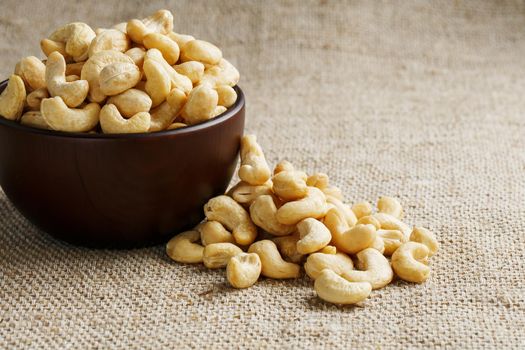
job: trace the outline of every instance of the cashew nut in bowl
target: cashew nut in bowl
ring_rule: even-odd
[[[286,203],[277,210],[277,219],[280,223],[291,225],[309,217],[314,218],[319,218],[324,217],[328,209],[324,193],[316,187],[308,187],[307,195],[303,198],[299,200]]]
[[[133,63],[127,63],[118,62],[107,65],[103,68],[99,75],[99,83],[101,92],[107,96],[117,95],[130,89],[136,85],[141,80],[141,73],[138,67]]]
[[[90,57],[99,52],[106,50],[112,50],[121,52],[125,52],[129,50],[131,45],[130,41],[127,35],[121,31],[116,29],[107,29],[99,33],[98,33],[89,46],[88,55]]]
[[[146,53],[145,49],[139,48],[140,47],[135,47],[126,51],[125,54],[130,57],[137,66],[141,71],[144,63]]]
[[[251,220],[247,211],[230,197],[222,195],[211,199],[204,205],[204,212],[208,220],[217,221],[224,225],[227,229],[231,231],[236,242],[241,245],[247,245],[253,243],[257,235],[257,229]]]
[[[158,49],[151,49],[146,52],[144,61],[151,60],[155,61],[160,64],[169,78],[171,82],[171,88],[177,88],[188,94],[192,91],[193,85],[190,79],[186,76],[178,73],[172,66],[167,63],[162,54]]]
[[[107,104],[100,110],[100,122],[101,128],[104,133],[120,134],[127,133],[145,133],[150,129],[151,119],[149,112],[140,112],[128,119],[123,118],[115,105],[111,104]]]
[[[234,244],[230,243],[214,243],[205,246],[203,254],[203,262],[206,267],[212,269],[222,268],[226,267],[230,259],[238,254],[243,253],[242,249]]]
[[[213,113],[212,114],[212,118],[218,117],[219,116],[225,112],[226,112],[227,108],[223,106],[217,105],[219,106],[216,106]]]
[[[226,230],[222,224],[216,221],[207,221],[200,224],[195,229],[200,232],[202,244],[205,246],[216,243],[235,243],[234,239],[231,233],[227,230]]]
[[[222,85],[227,85],[233,87],[238,83],[240,76],[238,71],[230,62],[223,58],[217,65],[207,66],[203,76],[199,83],[200,84],[208,84],[214,87]]]
[[[68,107],[76,107],[83,103],[87,96],[89,91],[89,83],[85,80],[80,80],[67,83],[65,74],[66,70],[66,63],[64,58],[59,52],[54,52],[47,58],[45,77],[46,84],[50,95],[53,97],[58,96],[62,98],[62,99]]]
[[[272,180],[273,184],[273,191],[281,198],[285,200],[295,200],[303,198],[307,195],[308,191],[308,187],[306,182],[307,176],[305,172],[294,170],[289,171],[282,171],[273,176]]]
[[[152,102],[152,107],[156,107],[165,101],[171,89],[171,81],[165,72],[160,63],[150,59],[146,59],[143,66],[144,73],[147,78],[145,87],[148,94],[151,98]]]
[[[402,244],[406,242],[406,238],[402,232],[398,230],[385,230],[381,229],[377,231],[378,237],[382,239],[384,243],[384,255],[391,256]]]
[[[375,249],[371,248],[367,248],[356,254],[358,262],[357,265],[358,270],[345,271],[341,276],[349,281],[354,282],[368,282],[372,285],[372,289],[379,289],[384,287],[392,281],[393,277],[393,271],[387,258]]]
[[[372,288],[371,284],[367,282],[350,282],[345,279],[330,269],[324,269],[315,280],[314,288],[318,296],[322,299],[331,303],[340,304],[356,304],[366,299],[370,295]]]
[[[52,130],[71,132],[86,132],[92,130],[99,122],[100,105],[96,103],[91,103],[80,109],[73,109],[68,107],[64,102],[61,97],[58,96],[42,100],[41,107],[41,112],[43,117]]]
[[[12,120],[17,120],[21,117],[26,99],[26,91],[24,81],[19,76],[15,75],[11,75],[6,88],[4,90],[0,95],[0,115],[7,119]]]
[[[70,56],[66,53],[65,48],[65,44],[63,43],[47,39],[42,39],[40,43],[41,49],[44,54],[48,57],[52,52],[59,52],[68,62],[71,60]]]
[[[96,34],[89,25],[79,22],[73,22],[65,25],[59,28],[49,36],[49,39],[53,41],[65,43],[65,52],[77,62],[87,60],[89,47],[92,41],[96,36]]]
[[[129,90],[109,98],[106,103],[109,104],[114,104],[119,110],[123,117],[130,118],[136,114],[142,112],[149,112],[152,105],[152,101],[148,94],[140,90],[136,89],[129,89]]]
[[[184,123],[177,122],[172,124],[165,130],[173,130],[183,128],[188,126],[188,125]]]
[[[238,173],[240,178],[247,183],[253,185],[261,185],[267,182],[270,178],[271,172],[263,152],[260,146],[257,142],[257,139],[255,135],[245,135],[241,140],[241,149],[240,153],[241,159],[241,165]]]
[[[297,249],[297,243],[300,238],[298,234],[293,234],[291,235],[278,237],[271,239],[276,245],[281,255],[286,260],[295,263],[299,263],[304,259],[305,255],[298,252]]]
[[[427,264],[427,260],[430,252],[427,246],[421,243],[413,242],[406,242],[397,249],[392,255],[391,261],[393,269],[400,278],[406,281],[418,283],[424,282],[430,276],[430,268]]]
[[[294,230],[294,226],[282,224],[277,220],[276,215],[278,210],[271,195],[259,195],[250,206],[250,216],[254,224],[260,227],[272,235],[281,236],[289,235]]]
[[[189,78],[194,85],[198,84],[202,78],[204,74],[205,67],[201,62],[195,61],[189,61],[173,66],[176,72]],[[221,95],[218,90],[219,96],[219,102]]]
[[[45,129],[45,130],[49,129],[49,127],[43,117],[40,111],[28,111],[22,115],[21,120],[20,118],[20,123],[27,126],[40,129]]]
[[[433,256],[438,250],[439,244],[434,234],[429,230],[422,227],[414,227],[410,236],[410,241],[421,243],[427,246],[429,250],[429,257]]]
[[[330,243],[332,237],[330,232],[326,226],[321,222],[315,219],[311,218],[307,218],[297,223],[297,229],[300,235],[300,239],[297,243],[297,251],[302,254],[309,254],[318,251],[326,246]]]
[[[262,274],[267,277],[271,278],[280,279],[296,278],[299,277],[300,269],[299,265],[283,260],[279,252],[275,243],[269,240],[262,240],[251,244],[248,250],[249,253],[256,253],[260,258],[262,265]]]
[[[173,32],[171,32],[167,34],[169,38],[176,42],[179,47],[179,48],[183,46],[190,41],[195,40],[194,36],[176,33],[172,31]]]
[[[241,181],[230,189],[228,193],[234,200],[243,205],[251,205],[256,198],[262,195],[268,195],[272,194],[272,183],[273,182],[269,181],[262,185],[251,185],[243,181]]]
[[[219,63],[222,58],[222,53],[220,49],[214,45],[208,42],[201,40],[193,40],[186,43],[181,49],[181,62],[193,61],[197,61],[203,63],[203,64],[216,65]]]
[[[32,56],[28,56],[20,60],[15,70],[15,74],[22,78],[26,85],[26,90],[31,91],[42,88],[46,88],[45,74],[46,70],[46,66],[41,60],[36,57]]]
[[[168,64],[173,65],[178,62],[180,52],[179,47],[176,42],[171,39],[167,36],[159,33],[150,33],[143,37],[143,42],[144,46],[148,49],[152,49],[154,48],[159,50],[164,58]]]
[[[289,161],[285,160],[284,160],[282,161],[281,161],[275,166],[273,174],[275,175],[283,171],[291,171],[295,170],[294,166]]]
[[[175,236],[167,243],[166,248],[167,255],[173,260],[177,262],[184,263],[199,263],[203,261],[204,247],[196,243],[199,240],[200,236],[199,232],[195,231],[186,231]]]
[[[150,132],[165,130],[171,125],[176,118],[178,114],[178,110],[174,108],[166,101],[159,106],[151,110],[150,115],[151,113],[151,121]]]
[[[362,218],[363,217],[371,215],[373,210],[372,206],[369,202],[365,201],[354,204],[352,207],[352,210],[358,220]]]
[[[146,35],[150,33],[155,33],[166,34],[170,33],[173,29],[173,16],[170,11],[166,10],[159,10],[150,16],[145,18],[141,20],[135,19],[129,21],[126,26],[126,31],[129,36],[135,43],[143,45],[143,40]]]
[[[235,90],[231,87],[228,85],[221,85],[216,87],[216,90],[218,94],[218,105],[222,106],[227,107],[227,108],[231,106],[236,102],[237,98],[237,94]]]
[[[187,124],[191,125],[203,122],[212,118],[218,102],[218,93],[208,85],[199,85],[190,92],[186,103],[182,111],[182,117]]]
[[[248,288],[256,283],[261,273],[262,267],[261,261],[258,255],[254,253],[241,253],[229,259],[226,269],[227,279],[234,288]]]
[[[379,199],[377,204],[378,210],[379,213],[383,213],[391,215],[394,217],[398,219],[402,219],[403,215],[403,209],[400,202],[395,198],[386,196],[384,196]]]

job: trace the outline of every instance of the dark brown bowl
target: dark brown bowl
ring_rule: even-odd
[[[0,185],[14,206],[28,219],[38,227],[56,237],[72,243],[93,247],[129,248],[156,244],[165,241],[176,233],[191,228],[203,219],[203,206],[209,198],[223,193],[230,181],[237,163],[240,139],[243,135],[245,112],[245,100],[241,89],[236,87],[238,98],[236,104],[220,116],[204,123],[175,130],[144,134],[130,134],[122,135],[67,133],[35,129],[0,118]],[[4,90],[7,82],[1,82],[0,92]]]

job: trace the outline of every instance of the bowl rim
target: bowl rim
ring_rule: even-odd
[[[201,123],[177,129],[143,133],[116,134],[92,133],[68,132],[40,129],[20,124],[19,122],[6,119],[0,116],[0,125],[26,132],[54,137],[63,137],[83,139],[133,139],[156,138],[160,137],[187,134],[199,131],[222,123],[235,116],[245,105],[245,97],[241,88],[237,85],[233,87],[237,93],[237,99],[234,105],[230,107],[223,113],[216,117]],[[0,83],[0,90],[3,90],[9,81],[5,80]]]

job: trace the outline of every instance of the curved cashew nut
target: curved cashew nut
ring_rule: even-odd
[[[229,260],[226,270],[227,279],[234,288],[247,288],[256,283],[261,273],[262,267],[261,261],[258,255],[254,253],[240,253]]]
[[[186,76],[178,73],[172,66],[167,63],[162,54],[158,49],[151,49],[146,52],[145,57],[145,61],[150,59],[159,63],[165,71],[165,74],[170,78],[171,82],[171,89],[177,88],[188,94],[192,91],[193,85],[190,79]]]
[[[162,103],[162,104],[151,111],[151,121],[150,132],[159,131],[164,130],[170,126],[176,118],[179,112],[178,110],[174,108],[167,101]]]
[[[247,245],[252,243],[255,239],[257,235],[257,229],[251,220],[247,211],[230,197],[222,195],[211,199],[204,205],[204,212],[208,220],[213,221],[217,221],[224,225],[227,229],[231,231],[236,242],[241,245]]]
[[[241,140],[241,149],[240,153],[241,161],[241,165],[238,173],[241,180],[242,180],[251,185],[261,185],[265,183],[270,179],[271,173],[263,152],[260,146],[257,142],[257,139],[255,135],[244,135]]]
[[[311,218],[307,218],[297,223],[297,229],[300,235],[300,239],[297,243],[297,251],[302,254],[309,254],[318,251],[323,248],[329,244],[332,238],[330,232],[326,226],[321,222],[315,219]]]
[[[384,254],[385,250],[385,245],[384,240],[380,237],[376,235],[376,237],[371,246],[369,247],[376,250],[382,254]]]
[[[119,110],[123,117],[130,118],[136,114],[142,112],[149,112],[152,105],[152,101],[148,94],[140,90],[136,89],[130,89],[122,93],[108,98],[107,104],[114,104]]]
[[[201,241],[204,246],[216,243],[235,243],[234,239],[231,233],[227,230],[226,230],[222,224],[216,221],[207,221],[196,226],[196,230],[200,232]]]
[[[421,243],[427,246],[429,250],[429,257],[433,256],[438,250],[439,244],[434,234],[429,230],[422,227],[414,227],[412,232],[410,236],[410,241]]]
[[[327,187],[322,189],[323,193],[325,193],[326,196],[331,196],[340,200],[340,201],[344,201],[344,197],[341,190],[337,187],[333,186],[329,186]]]
[[[262,265],[262,274],[267,277],[271,278],[280,279],[295,278],[299,277],[300,269],[299,265],[283,260],[279,252],[275,243],[269,240],[263,240],[252,243],[248,250],[249,253],[256,253],[260,258]]]
[[[259,195],[250,206],[250,215],[253,223],[272,235],[281,236],[289,235],[294,230],[294,226],[282,224],[276,219],[277,208],[271,195]]]
[[[155,33],[166,34],[170,33],[173,29],[173,16],[171,12],[167,10],[160,10],[142,20],[134,19],[128,22],[126,26],[126,31],[130,38],[136,43],[142,45],[144,37],[145,36],[150,33]]]
[[[337,252],[337,250],[335,246],[328,245],[319,250],[320,253],[327,254],[335,255]]]
[[[219,64],[219,63],[222,58],[222,53],[220,49],[214,45],[208,42],[201,40],[193,40],[186,43],[181,49],[181,62],[193,61],[197,61],[204,64],[215,65]]]
[[[327,203],[332,204],[336,209],[340,211],[344,218],[347,222],[350,227],[354,226],[357,222],[357,219],[354,213],[348,205],[344,204],[341,200],[336,197],[330,195],[326,195],[326,199]]]
[[[406,242],[406,238],[402,232],[398,230],[385,230],[379,229],[381,230],[377,230],[377,235],[383,240],[384,244],[384,255],[389,256],[393,254],[402,244]]]
[[[96,127],[99,121],[100,106],[96,103],[91,103],[80,109],[71,109],[65,104],[61,97],[57,96],[55,97],[42,100],[41,105],[41,112],[43,117],[47,123],[53,130],[69,132],[86,132],[91,130]]]
[[[322,190],[328,187],[329,185],[329,178],[327,174],[323,173],[316,173],[307,177],[307,185],[312,187],[316,187]]]
[[[194,85],[198,84],[202,78],[204,74],[205,66],[201,62],[195,61],[189,61],[178,65],[173,66],[176,72],[189,78]],[[221,95],[217,89],[219,96],[219,103],[221,100]]]
[[[410,236],[411,232],[411,227],[406,224],[399,219],[389,214],[383,213],[377,213],[372,216],[380,223],[381,229],[394,230],[398,230],[402,232],[405,236],[406,240],[408,240]]]
[[[230,195],[234,200],[243,205],[251,205],[256,198],[262,195],[272,195],[272,183],[273,182],[269,181],[262,185],[251,185],[243,181],[241,181],[238,183],[228,191],[228,195]]]
[[[49,98],[49,94],[47,89],[45,88],[41,88],[33,91],[27,95],[27,100],[26,98],[27,105],[30,109],[36,111],[40,111],[40,109],[41,101],[46,98]]]
[[[294,224],[306,218],[320,218],[325,216],[328,208],[325,196],[322,191],[315,187],[308,187],[307,195],[300,200],[289,202],[280,207],[277,212],[277,220],[284,224]]]
[[[133,63],[127,63],[117,62],[105,66],[100,73],[99,78],[100,91],[107,96],[111,96],[119,94],[135,86],[141,79],[141,73],[138,67]]]
[[[149,112],[140,112],[128,119],[123,118],[115,105],[111,104],[107,104],[100,110],[100,124],[103,132],[106,133],[120,134],[127,133],[145,133],[150,129],[151,119]]]
[[[226,112],[227,108],[223,106],[217,105],[219,106],[216,106],[212,114],[212,118],[218,117],[219,116],[225,112]]]
[[[354,254],[358,252],[371,246],[376,238],[376,228],[372,225],[367,225],[357,224],[348,230],[343,232],[335,229],[332,233],[332,240],[333,244],[337,247],[337,249],[345,253]]]
[[[227,108],[231,106],[236,102],[237,98],[237,94],[235,90],[231,87],[228,85],[221,85],[216,87],[216,90],[218,94],[218,105],[223,106]]]
[[[227,85],[232,87],[236,85],[240,79],[240,75],[238,71],[230,62],[223,58],[219,62],[217,65],[212,66],[208,66],[205,70],[204,74],[199,84],[208,84],[214,87],[222,85]]]
[[[34,90],[46,87],[46,82],[45,78],[46,70],[46,66],[41,60],[36,57],[32,56],[28,56],[20,60],[15,70],[15,74],[19,76],[23,79],[25,83],[27,88]]]
[[[10,78],[8,82],[7,86],[4,90],[0,95],[0,115],[7,119],[12,120],[18,120],[22,114],[24,106],[26,99],[26,91],[25,87],[24,82],[21,77],[13,74]]]
[[[79,22],[75,22],[64,25],[53,32],[50,36],[49,39],[53,41],[65,43],[65,52],[77,62],[87,60],[89,47],[92,41],[96,36],[96,34],[89,25]]]
[[[303,198],[307,195],[308,191],[308,187],[306,181],[307,177],[306,173],[301,171],[293,170],[291,171],[282,171],[273,176],[272,180],[273,184],[273,191],[281,198],[285,200],[295,200]]]
[[[40,111],[29,111],[25,113],[21,116],[20,123],[27,126],[40,129],[49,129],[49,127],[43,117]]]
[[[191,125],[203,122],[212,118],[213,117],[218,100],[218,93],[208,85],[200,85],[193,89],[189,95],[186,103],[182,111],[182,117],[187,124]]]
[[[303,259],[304,255],[297,251],[297,243],[300,239],[298,234],[293,234],[291,235],[278,237],[271,239],[276,245],[281,255],[287,260],[294,263],[300,263]]]
[[[427,259],[429,255],[429,250],[427,246],[421,243],[413,242],[406,242],[397,249],[393,254],[391,260],[394,271],[400,278],[406,281],[418,283],[424,282],[430,276],[430,267],[427,266]]]
[[[318,277],[324,269],[329,269],[340,275],[349,271],[352,271],[354,267],[352,259],[347,255],[343,253],[339,252],[333,254],[329,254],[319,252],[309,255],[304,266],[306,272],[309,277],[314,280],[318,278]]]
[[[330,269],[324,269],[319,275],[314,284],[314,289],[320,298],[331,303],[340,304],[355,304],[364,300],[370,295],[372,288],[371,284],[367,282],[350,282],[340,276]]]
[[[89,84],[87,80],[82,80],[67,82],[65,74],[66,70],[66,63],[64,58],[59,52],[53,52],[48,58],[46,65],[45,79],[48,91],[52,97],[59,96],[61,97],[68,107],[76,107],[83,103],[87,96],[89,89]]]
[[[367,215],[369,216],[364,216],[359,219],[356,224],[361,224],[365,225],[366,224],[370,224],[374,226],[377,230],[381,229],[381,225],[379,221],[372,215]]]
[[[402,219],[403,215],[403,209],[401,204],[396,198],[385,196],[379,198],[377,205],[379,214],[380,213],[385,213],[391,215],[396,218],[398,219]]]
[[[197,231],[186,231],[175,236],[167,243],[166,248],[167,255],[173,260],[177,262],[184,263],[199,263],[203,261],[204,247],[196,243],[199,239],[200,235]]]
[[[119,30],[115,29],[108,29],[97,34],[90,44],[88,52],[88,56],[91,57],[95,54],[102,51],[107,50],[112,50],[121,52],[125,52],[130,49],[131,44],[129,39],[127,35],[123,32]]]
[[[352,210],[354,213],[357,219],[361,219],[363,217],[371,215],[373,210],[372,206],[369,202],[365,201],[354,204],[352,207]]]
[[[350,228],[347,221],[342,213],[337,208],[333,207],[328,210],[324,218],[323,222],[330,231],[333,237],[340,236],[345,232],[349,230]],[[332,241],[336,241],[333,238]]]
[[[194,40],[196,39],[192,36],[191,35],[179,34],[172,31],[173,32],[171,32],[167,34],[169,38],[176,42],[179,47],[179,48],[183,46],[190,41]]]
[[[138,47],[134,47],[126,51],[125,54],[130,57],[139,68],[140,69],[142,69],[144,63],[146,52],[143,48]]]
[[[372,289],[379,289],[389,284],[393,278],[393,271],[387,258],[375,249],[371,248],[367,248],[358,253],[357,256],[358,262],[357,267],[359,270],[346,271],[341,276],[351,282],[368,282],[372,285]]]
[[[234,244],[230,243],[213,243],[205,246],[203,254],[203,263],[207,268],[214,269],[226,267],[230,259],[238,254],[243,253],[242,249]]]
[[[42,39],[40,43],[41,49],[44,54],[48,57],[51,53],[55,52],[59,52],[68,62],[71,58],[66,52],[64,43],[55,41],[48,39]]]
[[[273,173],[275,175],[281,172],[286,171],[291,171],[295,170],[295,169],[291,162],[290,162],[286,160],[282,160],[284,161],[280,161],[275,167]]]
[[[179,56],[180,52],[179,47],[176,42],[171,39],[167,36],[159,33],[150,33],[144,36],[143,41],[144,46],[148,49],[158,49],[161,53],[163,57],[169,65],[173,65],[177,63]]]

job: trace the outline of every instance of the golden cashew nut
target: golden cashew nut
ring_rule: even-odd
[[[277,210],[277,220],[282,223],[290,225],[295,224],[304,219],[309,218],[322,218],[326,214],[328,207],[326,203],[326,199],[324,193],[316,187],[308,187],[307,194],[305,197],[299,200],[286,203]]]
[[[165,130],[171,125],[176,118],[180,110],[172,107],[168,101],[166,101],[159,106],[151,110],[151,121],[150,132]],[[174,89],[175,91],[179,89]]]
[[[20,60],[15,70],[15,74],[22,78],[26,85],[26,90],[35,90],[46,87],[46,82],[45,78],[46,70],[46,65],[40,60],[36,57],[32,56],[28,56]]]
[[[136,89],[129,89],[129,90],[114,96],[108,99],[107,104],[112,104],[116,106],[122,115],[122,116],[126,118],[130,118],[138,113],[143,112],[149,112],[152,105],[152,101],[148,94],[140,90]]]
[[[271,173],[263,152],[260,146],[257,142],[257,139],[255,135],[244,135],[241,140],[241,149],[240,153],[241,161],[241,165],[238,173],[241,180],[242,180],[251,185],[261,185],[265,183],[270,179]]]
[[[383,213],[391,215],[396,218],[398,219],[402,219],[403,215],[403,209],[401,203],[395,198],[386,196],[382,196],[384,197],[379,198],[377,205],[379,213]]]
[[[166,35],[171,39],[176,42],[179,47],[180,48],[190,41],[194,40],[196,39],[192,36],[191,35],[179,34],[172,31]]]
[[[372,225],[367,225],[357,224],[348,230],[344,232],[332,232],[332,242],[337,248],[339,250],[346,253],[353,254],[357,253],[362,250],[372,246],[376,238],[376,228]]]
[[[227,266],[230,259],[235,256],[239,254],[243,253],[242,249],[234,244],[230,243],[214,243],[205,246],[203,254],[203,262],[206,267],[212,269],[223,268]]]
[[[145,18],[141,20],[135,19],[129,21],[126,26],[126,33],[130,36],[131,40],[138,44],[143,44],[143,40],[146,35],[150,33],[155,33],[166,34],[170,33],[173,29],[173,16],[170,11],[166,10],[159,10],[150,16]]]
[[[329,185],[329,178],[327,174],[323,173],[316,173],[307,177],[307,185],[312,187],[316,187],[322,190],[328,187]]]
[[[319,275],[314,284],[314,288],[318,296],[322,299],[331,303],[338,304],[356,304],[366,299],[370,295],[372,288],[371,284],[367,282],[350,282],[329,269],[324,269]]]
[[[341,200],[336,197],[330,195],[326,195],[326,200],[328,204],[332,204],[337,210],[339,210],[350,227],[354,226],[357,222],[357,219],[354,213],[348,205],[344,204]]]
[[[250,206],[250,215],[253,223],[272,235],[281,236],[289,235],[294,230],[294,226],[281,224],[276,218],[277,208],[271,195],[259,195]]]
[[[42,100],[41,105],[41,113],[46,122],[53,130],[69,132],[86,132],[91,130],[96,127],[99,122],[100,105],[96,103],[91,103],[80,109],[73,109],[68,107],[64,102],[61,97],[57,96],[55,97]]]
[[[410,241],[421,243],[427,246],[429,250],[429,258],[438,252],[439,244],[434,234],[429,230],[422,227],[414,227],[410,236]]]
[[[65,43],[55,41],[48,39],[42,39],[40,43],[41,49],[44,54],[45,54],[47,58],[51,53],[55,52],[59,52],[66,60],[67,61],[68,61],[72,58],[66,53],[65,47]]]
[[[337,252],[337,250],[335,246],[328,245],[326,246],[320,250],[318,251],[321,253],[326,254],[330,254],[335,255]]]
[[[152,106],[155,107],[159,105],[165,101],[171,89],[171,81],[165,73],[165,71],[159,63],[153,60],[146,59],[144,63],[143,68],[146,78],[147,78],[145,87],[148,94],[151,98],[152,102]]]
[[[49,36],[50,40],[58,42],[65,43],[65,52],[77,62],[86,60],[88,56],[88,52],[90,44],[96,36],[96,34],[89,25],[79,22],[73,22],[65,25],[59,28]]]
[[[145,61],[150,60],[150,59],[159,63],[165,71],[165,73],[169,78],[171,82],[171,89],[177,88],[188,94],[192,91],[193,85],[190,79],[184,75],[178,73],[172,66],[167,63],[162,54],[158,49],[151,49],[146,52]]]
[[[232,87],[236,85],[240,79],[240,75],[238,71],[230,62],[223,58],[217,65],[207,66],[203,76],[199,83],[200,84],[208,84],[214,87],[222,85],[227,85]]]
[[[293,234],[291,235],[278,237],[271,239],[276,245],[281,255],[286,260],[294,263],[298,263],[302,261],[305,255],[298,252],[297,249],[297,243],[300,239],[298,234]]]
[[[325,193],[326,196],[331,196],[340,200],[340,201],[344,201],[344,196],[342,195],[342,191],[337,187],[333,186],[329,186],[327,187],[322,189],[323,193]]]
[[[285,160],[281,161],[276,165],[274,169],[273,174],[276,175],[281,172],[286,171],[291,171],[295,170],[295,169],[291,162],[287,161],[288,160]]]
[[[45,77],[46,83],[50,96],[54,97],[58,96],[62,98],[62,99],[68,107],[76,107],[83,103],[87,96],[89,91],[89,84],[87,80],[82,80],[67,82],[65,74],[66,70],[66,63],[64,58],[59,52],[54,52],[47,58]]]
[[[384,254],[385,250],[385,245],[384,241],[381,237],[377,236],[376,237],[371,246],[369,247],[376,250],[382,254]]]
[[[10,78],[8,82],[7,86],[4,90],[0,95],[0,115],[7,119],[12,120],[17,120],[21,117],[26,99],[26,91],[24,82],[21,77],[13,74]]]
[[[248,288],[256,283],[262,271],[262,264],[258,255],[254,253],[241,253],[229,259],[226,269],[227,281],[235,288]]]
[[[406,242],[397,249],[392,255],[391,261],[393,269],[400,278],[406,281],[418,283],[424,282],[430,276],[430,268],[427,261],[429,254],[429,250],[427,246],[421,243],[413,242]]]
[[[149,112],[140,112],[128,119],[123,118],[115,105],[111,104],[107,104],[101,109],[100,116],[100,123],[103,133],[121,134],[126,133],[145,133],[150,129],[151,119]]]
[[[27,95],[27,100],[26,98],[27,105],[30,109],[36,111],[40,111],[40,109],[41,101],[46,98],[49,98],[49,93],[47,89],[45,88],[41,88],[33,91]]]
[[[262,195],[272,195],[272,183],[273,182],[269,181],[262,185],[251,185],[243,181],[241,181],[238,183],[228,191],[228,195],[230,195],[234,200],[243,205],[251,205],[256,198]]]
[[[39,111],[29,111],[25,113],[24,113],[20,119],[20,123],[23,125],[35,128],[42,129],[49,129],[48,125],[42,116],[41,112]]]
[[[215,109],[217,107],[218,99],[218,93],[208,85],[200,85],[193,89],[190,93],[181,115],[185,122],[190,125],[197,124],[213,118]]]
[[[273,191],[281,198],[287,201],[292,200],[297,200],[303,198],[307,195],[308,191],[308,187],[306,181],[307,177],[306,173],[301,171],[293,170],[291,171],[282,171],[273,176],[272,180],[273,184]]]
[[[363,216],[358,220],[356,224],[361,224],[365,225],[366,224],[370,224],[374,226],[377,230],[381,229],[381,225],[379,221],[372,215],[367,215],[369,216]]]
[[[324,218],[323,217],[323,222],[330,231],[332,235],[332,237],[341,235],[345,232],[349,230],[350,228],[347,221],[342,213],[335,207],[331,207],[327,212]],[[334,241],[334,239],[331,240]]]
[[[66,77],[71,75],[75,75],[80,77],[82,69],[85,63],[86,62],[75,62],[77,63],[72,63],[66,64],[66,69],[65,73]]]
[[[204,212],[208,220],[213,221],[217,221],[224,225],[227,229],[231,231],[236,242],[241,245],[247,245],[253,243],[257,235],[257,229],[251,220],[249,214],[242,206],[226,195],[222,195],[211,199],[204,205]]]
[[[145,35],[143,39],[143,43],[146,49],[158,49],[161,53],[163,57],[169,65],[173,65],[177,63],[179,56],[180,52],[179,47],[176,42],[171,39],[167,36],[159,33],[150,33]]]
[[[391,256],[402,244],[406,242],[406,238],[402,232],[398,230],[385,230],[381,229],[377,231],[378,237],[382,239],[384,243],[384,255]]]
[[[365,201],[354,204],[352,207],[352,210],[357,218],[357,219],[361,219],[363,217],[371,215],[373,210],[372,206],[369,202]]]
[[[205,67],[201,62],[195,61],[189,61],[173,66],[176,72],[189,78],[194,85],[198,84],[202,78],[204,74]],[[219,96],[219,102],[221,96],[218,90]]]
[[[354,269],[353,261],[349,256],[343,253],[339,252],[333,254],[329,254],[319,252],[309,255],[304,266],[306,272],[309,277],[314,280],[318,278],[318,277],[324,269],[329,269],[340,275]]]
[[[129,39],[127,35],[121,31],[116,29],[107,29],[99,33],[98,33],[89,46],[88,55],[90,57],[99,52],[106,50],[112,50],[121,52],[125,52],[130,49],[131,44]]]
[[[196,243],[199,239],[200,235],[197,231],[186,231],[175,236],[167,243],[166,248],[167,255],[173,260],[177,262],[184,263],[199,263],[203,261],[204,247]]]
[[[411,227],[406,224],[399,219],[389,214],[383,213],[377,213],[372,216],[380,223],[381,229],[392,230],[397,230],[402,231],[407,241],[409,239],[411,232]]]
[[[212,118],[218,117],[219,116],[225,112],[226,112],[227,108],[223,106],[218,106],[220,105],[216,106],[213,113],[212,114]]]
[[[99,80],[100,89],[103,94],[107,96],[112,96],[117,95],[135,86],[141,80],[141,73],[138,67],[133,63],[127,63],[117,62],[105,66],[100,73]]]
[[[138,47],[134,47],[126,51],[125,54],[131,58],[137,67],[142,70],[143,65],[144,63],[146,52],[144,49]]]
[[[222,58],[222,53],[220,49],[214,45],[208,42],[201,40],[193,40],[186,43],[181,49],[181,62],[193,61],[197,61],[204,64],[215,65],[219,64],[219,63]]]
[[[300,235],[300,239],[297,243],[297,251],[302,254],[308,254],[313,253],[320,250],[329,244],[331,240],[331,234],[327,227],[321,222],[315,219],[311,218],[307,218],[297,223],[297,229]]]
[[[235,104],[235,103],[237,99],[237,94],[235,90],[231,87],[228,85],[220,85],[216,87],[216,90],[218,94],[218,105],[223,106],[227,108]]]
[[[207,221],[200,224],[195,229],[200,232],[201,241],[204,246],[216,243],[235,243],[234,239],[231,233],[227,230],[226,230],[222,224],[216,221]]]
[[[256,253],[260,258],[262,265],[262,274],[267,277],[271,278],[280,279],[295,278],[299,277],[300,271],[300,266],[283,260],[279,252],[275,243],[269,240],[263,240],[252,243],[248,250],[249,253]]]
[[[369,282],[373,289],[379,289],[384,287],[392,281],[393,277],[393,271],[387,258],[375,249],[371,248],[367,248],[356,254],[358,262],[356,267],[360,270],[345,271],[341,276],[351,282]]]

